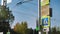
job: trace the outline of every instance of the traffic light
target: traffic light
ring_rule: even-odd
[[[49,16],[52,17],[52,8],[50,8],[50,12]]]

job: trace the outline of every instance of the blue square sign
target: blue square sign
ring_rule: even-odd
[[[50,16],[42,16],[41,20],[43,21],[41,21],[43,28],[48,28],[50,25]]]
[[[47,26],[48,24],[48,18],[43,18],[42,20],[42,24],[43,26]]]

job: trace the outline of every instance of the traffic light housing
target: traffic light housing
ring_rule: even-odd
[[[52,17],[52,8],[48,8],[51,10],[49,10],[50,12],[49,16]]]

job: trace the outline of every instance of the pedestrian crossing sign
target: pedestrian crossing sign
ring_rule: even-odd
[[[50,25],[50,17],[48,16],[42,16],[41,20],[42,19],[41,23],[42,22],[43,29],[44,28],[48,28]]]

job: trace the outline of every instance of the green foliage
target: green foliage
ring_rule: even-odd
[[[59,32],[57,27],[53,27],[51,33],[52,34],[60,34],[60,30]]]
[[[15,27],[16,30],[15,31],[22,34],[27,34],[27,22],[21,22],[21,24],[17,23]]]
[[[33,34],[33,30],[34,29],[30,28],[26,31],[28,31],[27,34]]]
[[[13,21],[14,19],[14,15],[13,17],[12,11],[9,10],[9,7],[4,6],[0,6],[0,20],[3,20],[1,21],[6,20]]]
[[[56,34],[56,27],[55,27],[53,28],[52,29],[52,34]]]
[[[7,19],[8,15],[8,11],[6,11],[6,7],[2,6],[1,5],[0,17],[2,19]]]

